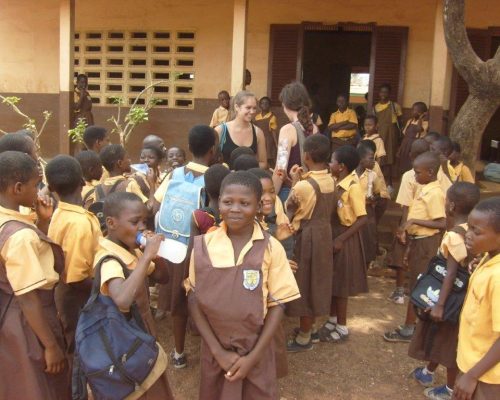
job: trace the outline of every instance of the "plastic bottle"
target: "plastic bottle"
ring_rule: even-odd
[[[288,163],[289,158],[288,145],[288,139],[286,138],[280,141],[278,145],[278,152],[277,156],[276,169],[280,170],[284,170],[286,171]]]
[[[160,245],[157,255],[160,257],[167,259],[168,258],[167,256],[169,252],[168,250],[168,246],[167,241],[163,240]],[[147,238],[144,236],[142,232],[138,232],[136,236],[136,243],[140,245],[145,246],[147,242]]]

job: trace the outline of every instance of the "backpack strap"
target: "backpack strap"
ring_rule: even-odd
[[[150,188],[147,185],[142,176],[138,175],[133,175],[132,179],[133,178],[136,181],[140,188],[143,194],[147,197],[149,197],[150,192]]]
[[[401,128],[398,117],[396,112],[396,108],[395,107],[394,102],[390,101],[391,107],[393,113],[396,117],[396,124],[399,131],[401,132]]]
[[[94,191],[96,195],[95,197],[96,201],[100,201],[106,197],[104,196],[106,196],[104,191],[103,184],[100,184],[95,187]]]
[[[227,125],[224,121],[221,125],[222,128],[220,140],[219,147],[220,152],[222,152],[224,146],[227,139],[228,131]]]
[[[91,189],[90,189],[83,198],[82,201],[84,206],[90,199],[93,194],[96,193],[96,187],[95,187]],[[100,186],[99,184],[98,186]]]

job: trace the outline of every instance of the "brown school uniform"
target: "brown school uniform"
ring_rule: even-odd
[[[389,101],[388,103],[384,104],[379,103],[375,105],[374,112],[378,119],[378,131],[384,142],[386,153],[386,164],[390,165],[394,164],[398,147],[399,135],[397,124],[397,117],[402,115],[401,107],[396,103]]]
[[[95,254],[97,250],[99,238],[102,237],[99,221],[95,215],[87,211],[83,207],[59,201],[57,208],[52,217],[48,231],[48,236],[63,249],[65,260],[65,267],[63,277],[55,290],[55,300],[65,335],[68,353],[73,355],[76,327],[80,311],[87,301],[90,294],[90,290],[77,289],[69,284],[83,281],[92,277],[92,268]]]
[[[283,248],[278,241],[263,231],[259,225],[255,222],[252,238],[243,248],[237,260],[227,254],[235,254],[231,241],[227,234],[226,227],[223,222],[220,228],[205,235],[195,237],[188,278],[185,284],[188,291],[193,291],[195,299],[221,344],[225,349],[236,352],[241,356],[248,354],[254,347],[258,340],[263,327],[266,314],[268,309],[301,297]],[[251,370],[245,379],[233,382],[227,381],[224,376],[226,371],[222,370],[202,338],[200,359],[201,363],[200,400],[229,400],[278,399],[274,345],[273,341],[259,362]]]
[[[459,323],[455,324],[445,321],[437,323],[430,321],[421,321],[419,320],[410,344],[408,353],[410,357],[417,359],[438,363],[448,368],[457,368],[456,360],[457,356],[458,335]],[[466,223],[461,225],[459,229],[464,232],[462,235],[459,231],[451,230],[445,233],[440,246],[439,253],[446,258],[450,255],[462,266],[459,268],[468,268],[463,264],[467,257],[467,249],[466,249],[463,235],[468,228]],[[431,333],[433,324],[437,324],[438,328],[434,335]],[[429,352],[425,352],[429,340],[433,341]]]
[[[345,298],[359,294],[368,292],[368,288],[366,270],[366,261],[364,249],[360,230],[344,241],[342,249],[333,255],[333,283],[332,296]],[[333,238],[334,239],[345,231],[360,217],[366,215],[365,199],[364,194],[356,176],[350,174],[337,184],[336,189],[337,212],[333,214],[332,222]]]
[[[407,236],[409,248],[408,255],[408,262],[410,273],[410,288],[413,288],[420,273],[424,273],[427,269],[428,264],[431,259],[436,253],[441,241],[441,235],[439,230],[416,225],[412,225],[407,230]],[[438,180],[425,184],[417,193],[409,208],[408,219],[434,220],[441,218],[445,218],[445,196]]]
[[[371,135],[365,134],[362,139],[365,140],[369,140],[373,141],[376,147],[376,150],[374,155],[375,159],[379,160],[381,158],[386,156],[386,152],[385,147],[383,140],[380,135],[377,133]]]
[[[166,261],[169,277],[169,283],[159,285],[159,294],[157,304],[157,310],[170,311],[172,316],[187,316],[188,312],[187,297],[183,285],[184,280],[187,278],[189,257],[179,264],[175,264],[167,260]],[[170,177],[166,177],[163,181],[154,194],[156,200],[161,203],[168,189]],[[183,167],[187,170],[190,170],[197,174],[204,174],[208,168],[207,166],[193,162],[189,162]]]
[[[257,126],[263,131],[265,139],[268,164],[269,168],[274,168],[276,162],[277,148],[277,140],[278,128],[277,119],[273,112],[269,112],[264,115],[260,113],[256,115],[254,123]]]
[[[428,129],[428,121],[423,120],[421,126],[417,120],[409,119],[406,124],[402,132],[403,138],[401,145],[398,151],[399,158],[398,162],[400,173],[401,174],[411,169],[412,169],[412,161],[410,157],[411,146],[415,140],[419,138],[424,137]]]
[[[355,146],[357,143],[356,135],[357,129],[343,129],[336,132],[331,131],[331,147],[332,153],[338,148],[344,145],[351,145]],[[347,121],[358,125],[358,121],[357,116],[355,111],[348,107],[343,113],[339,110],[331,114],[328,126],[338,123]]]
[[[152,372],[155,377],[160,376],[153,382],[148,383],[151,385],[143,395],[137,398],[144,400],[168,400],[173,399],[167,376],[167,363],[165,355],[160,345],[160,354]],[[94,268],[104,256],[112,256],[119,259],[126,265],[129,270],[133,270],[136,266],[138,259],[142,254],[141,250],[136,249],[133,254],[117,244],[105,238],[100,238],[99,243],[99,248],[94,260]],[[149,292],[146,280],[136,294],[135,301],[147,331],[151,335],[156,337],[156,327],[151,313],[149,299]],[[102,263],[101,270],[101,294],[109,297],[108,283],[111,279],[118,278],[125,278],[122,267],[117,260],[109,259]],[[154,271],[155,265],[151,263],[147,272],[149,276]],[[127,312],[130,310],[121,310]]]
[[[0,207],[0,257],[0,315],[4,315],[3,324],[0,329],[0,364],[3,368],[0,378],[0,398],[12,400],[40,399],[47,400],[66,400],[71,397],[70,379],[68,366],[60,374],[54,375],[45,373],[45,363],[44,348],[26,320],[17,300],[17,296],[32,292],[37,296],[42,306],[43,317],[61,349],[65,349],[63,331],[58,319],[54,298],[54,289],[64,268],[64,258],[62,250],[35,226],[29,216],[25,216],[15,211]]]
[[[221,124],[225,122],[227,122],[229,115],[229,110],[221,106],[218,107],[218,108],[214,110],[209,126],[213,128],[214,128]]]
[[[469,167],[463,164],[463,162],[461,162],[455,166],[454,167],[449,164],[449,167],[453,168],[454,176],[456,181],[460,182],[464,182],[475,183],[474,177],[473,176]]]
[[[293,226],[297,233],[295,237],[294,260],[300,265],[295,275],[302,298],[289,304],[286,310],[287,315],[295,317],[308,316],[313,317],[327,315],[329,311],[332,287],[333,265],[333,255],[332,246],[326,245],[332,241],[332,231],[330,223],[334,206],[334,182],[328,170],[313,171],[305,175],[303,179],[293,187],[290,196],[294,195],[298,198],[299,206],[292,221]]]

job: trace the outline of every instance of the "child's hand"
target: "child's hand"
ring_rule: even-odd
[[[295,274],[298,270],[299,267],[298,266],[297,262],[293,260],[288,260],[293,273]]]
[[[292,182],[298,182],[301,178],[302,174],[304,173],[303,168],[295,164],[292,167],[290,170],[290,175],[292,179]]]
[[[46,366],[45,372],[51,374],[58,374],[64,370],[66,360],[65,356],[63,352],[58,345],[55,345],[50,347],[45,348],[44,355]]]
[[[53,202],[52,198],[48,195],[39,195],[35,204],[35,210],[39,221],[49,221],[52,216],[54,209]]]
[[[221,368],[225,371],[229,371],[232,367],[240,358],[240,357],[236,352],[230,351],[223,349],[216,353],[218,354],[214,354],[214,356],[217,362]]]
[[[155,188],[157,180],[157,176],[155,170],[154,170],[151,168],[149,168],[146,177],[146,179],[150,187],[151,188]]]
[[[292,193],[286,202],[286,208],[288,213],[295,214],[299,207],[300,203],[299,199],[298,198],[295,193],[292,192]]]
[[[276,238],[279,240],[284,240],[288,238],[294,234],[294,230],[290,223],[283,223],[279,225],[278,224],[276,231]]]
[[[337,238],[333,240],[333,252],[336,253],[343,249],[343,241],[338,238]]]
[[[257,362],[254,358],[251,353],[246,356],[240,357],[236,362],[225,375],[225,377],[228,381],[232,382],[245,379],[251,370]]]
[[[287,179],[287,175],[286,170],[282,169],[275,169],[274,171],[274,175],[276,176],[283,182]]]
[[[443,305],[437,304],[430,310],[430,315],[431,319],[437,322],[441,322],[443,321],[444,307]]]
[[[467,373],[461,376],[457,380],[454,387],[453,392],[452,400],[471,400],[478,383],[478,380]]]
[[[160,234],[152,234],[148,233],[144,235],[147,237],[147,242],[144,248],[144,253],[143,253],[146,258],[147,259],[151,261],[155,259],[157,256],[158,251],[162,241],[164,240],[164,236]]]
[[[406,232],[414,223],[414,220],[413,219],[409,219],[409,221],[408,219],[402,229]]]

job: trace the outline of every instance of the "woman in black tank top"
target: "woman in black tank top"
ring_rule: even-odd
[[[252,124],[252,120],[256,114],[257,106],[257,101],[255,97],[252,93],[245,91],[240,91],[232,100],[231,112],[232,110],[234,117],[230,122],[224,123],[215,128],[219,136],[219,148],[222,154],[224,162],[229,164],[231,154],[237,147],[248,147],[252,149],[256,155],[260,168],[267,168],[267,157],[265,139],[264,135],[261,129]]]

